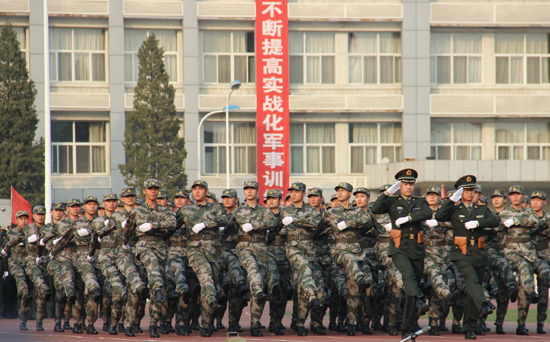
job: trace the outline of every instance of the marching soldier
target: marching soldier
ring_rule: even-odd
[[[550,251],[549,247],[550,235],[550,230],[548,225],[550,218],[549,214],[544,212],[544,207],[547,203],[546,193],[542,191],[534,191],[531,195],[530,205],[534,212],[536,213],[540,220],[539,227],[531,234],[534,239],[534,242],[538,258],[548,263],[550,262]],[[537,305],[537,334],[546,334],[544,327],[544,323],[547,318],[549,286],[540,280],[537,282],[538,292],[541,297]]]

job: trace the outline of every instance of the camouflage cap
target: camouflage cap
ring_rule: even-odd
[[[192,189],[197,186],[201,186],[206,189],[208,189],[208,183],[202,180],[198,180],[194,181],[191,187]]]
[[[55,202],[53,203],[52,204],[52,205],[51,209],[56,210],[65,210],[65,205],[64,207],[63,203],[59,202]]]
[[[447,191],[447,197],[451,197],[456,191],[457,190],[451,190]]]
[[[137,197],[136,200],[136,204],[138,205],[142,205],[144,202],[143,198],[139,197]]]
[[[159,192],[157,196],[158,199],[164,199],[168,198],[168,191],[165,189],[159,189]]]
[[[482,193],[482,189],[481,185],[477,184],[475,186],[475,192],[478,193]]]
[[[282,191],[279,189],[267,189],[265,197],[268,198],[281,198],[282,196]]]
[[[82,204],[80,200],[76,198],[72,198],[67,201],[67,207],[71,207],[72,206],[77,205],[81,206]]]
[[[104,205],[102,204],[101,203],[98,207],[98,209],[105,209]]]
[[[508,192],[510,195],[514,193],[518,193],[523,194],[525,193],[524,188],[523,186],[519,185],[514,185],[510,187]]]
[[[185,189],[176,189],[174,198],[178,197],[189,198],[189,190]]]
[[[167,206],[171,208],[175,208],[175,205],[173,201],[168,201],[167,204]]]
[[[543,199],[541,200],[546,200],[546,193],[543,191],[538,191],[539,190],[532,192],[531,197],[531,198],[535,198],[537,197]]]
[[[38,205],[34,207],[32,211],[34,215],[35,214],[46,214],[46,210],[44,206],[40,205]]]
[[[290,194],[287,194],[285,197],[285,201],[286,201],[290,198]]]
[[[390,188],[393,185],[391,184],[385,184],[380,187],[380,192],[383,192]]]
[[[29,217],[29,213],[28,215],[27,211],[21,210],[22,211],[18,211],[15,216],[15,218],[19,218],[20,217],[25,216]]]
[[[123,202],[119,199],[118,201],[117,199],[117,203],[118,207],[124,207],[125,206]]]
[[[155,187],[160,188],[160,183],[157,179],[151,178],[149,179],[147,179],[144,183],[144,188],[148,189],[149,188]]]
[[[85,204],[89,202],[93,201],[99,204],[99,202],[97,198],[98,197],[92,196],[91,195],[86,197],[85,196],[83,203],[84,201],[84,205]]]
[[[288,191],[295,190],[296,190],[304,192],[306,191],[306,185],[303,183],[299,182],[295,182],[291,184],[291,186],[287,189]]]
[[[354,191],[353,190],[353,186],[350,183],[342,182],[335,187],[336,192],[339,188],[340,188],[344,189],[350,192]]]
[[[484,203],[486,205],[488,204],[488,200],[485,196],[481,196],[479,200],[480,201]]]
[[[256,190],[259,189],[259,183],[256,181],[245,181],[243,185],[243,189],[250,188],[255,188]]]
[[[358,187],[358,189],[357,187],[353,193],[354,196],[359,193],[361,193],[366,194],[369,198],[370,196],[370,192],[367,188],[363,187]]]
[[[497,196],[503,197],[505,198],[507,197],[505,189],[501,188],[497,189],[494,189],[492,193],[491,198]]]
[[[322,198],[322,189],[318,187],[314,187],[314,188],[309,189],[307,193],[307,197],[314,196],[321,196]]]
[[[524,197],[522,201],[522,203],[524,203],[528,204],[529,202],[527,198],[528,197]]]
[[[208,192],[207,195],[208,198],[211,198],[217,201],[217,198],[215,193],[213,192]]]
[[[336,193],[332,195],[330,200],[332,203],[333,200],[337,200],[337,194]]]
[[[121,192],[121,197],[131,196],[135,196],[137,195],[136,191],[134,187],[125,187],[127,188],[123,188]]]
[[[221,198],[237,198],[237,191],[233,189],[225,189],[222,193]]]
[[[438,195],[439,196],[441,196],[441,191],[442,191],[440,187],[435,185],[432,185],[428,187],[426,191],[426,196],[429,193],[434,193]]]
[[[118,200],[118,195],[116,193],[112,192],[108,192],[103,195],[103,201],[112,200]]]

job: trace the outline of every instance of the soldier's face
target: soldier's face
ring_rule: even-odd
[[[337,207],[339,203],[338,199],[335,199],[331,201],[330,206],[330,207],[335,208]]]
[[[547,203],[547,201],[542,199],[538,197],[534,197],[536,198],[532,198],[530,202],[531,206],[534,211],[541,211]]]
[[[516,193],[511,193],[513,194],[509,194],[509,196],[511,203],[513,206],[517,206],[522,204],[523,199],[525,196],[524,194]]]
[[[128,206],[134,206],[136,201],[137,197],[133,195],[129,196],[126,196],[121,199],[124,204]]]
[[[21,216],[18,218],[16,218],[16,222],[17,226],[21,228],[27,225],[28,225],[29,220],[28,216]]]
[[[167,202],[168,202],[167,198],[157,198],[157,204],[161,205],[161,206],[165,207],[167,206]]]
[[[33,220],[36,224],[41,225],[43,225],[45,221],[45,214],[33,214]]]
[[[63,216],[64,215],[64,211],[60,209],[52,209],[51,212],[52,216],[55,221],[59,221]]]
[[[285,204],[285,206],[289,206],[292,202],[292,199],[289,197],[290,198],[286,199]]]
[[[255,200],[258,192],[255,188],[249,187],[248,187],[244,189],[244,192],[246,200]]]
[[[95,201],[91,201],[87,203],[84,206],[85,213],[89,215],[95,215],[98,209],[98,203],[94,202]]]
[[[118,204],[117,200],[108,200],[104,202],[105,211],[110,212],[114,212],[118,206]]]
[[[468,202],[472,202],[474,198],[475,190],[476,189],[464,189],[463,192],[462,196],[462,200]]]
[[[310,195],[308,198],[309,205],[313,206],[314,207],[318,207],[320,205],[321,201],[321,197],[319,196],[314,195]]]
[[[149,187],[151,188],[143,189],[143,192],[147,200],[152,201],[156,201],[158,196],[159,190],[159,188],[157,187]]]
[[[293,189],[293,190],[290,191],[290,198],[293,204],[294,203],[299,203],[303,201],[304,195],[305,193],[302,191]]]
[[[429,193],[427,194],[426,195],[426,202],[431,206],[437,205],[441,198],[442,197],[438,195],[435,193]]]
[[[496,196],[492,197],[492,203],[495,208],[499,208],[503,207],[506,202],[506,198],[505,198],[501,196]]]
[[[177,197],[174,199],[174,203],[177,209],[178,209],[188,204],[188,199],[183,197]]]
[[[414,184],[416,183],[408,183],[402,182],[399,187],[400,191],[401,194],[406,197],[410,197],[413,194],[414,190]]]
[[[235,208],[235,207],[237,200],[236,198],[230,197],[223,197],[222,199],[224,207],[230,209]]]
[[[216,200],[210,197],[207,197],[207,202],[209,203],[213,203],[211,204],[217,203]]]
[[[277,198],[268,197],[267,200],[266,204],[269,209],[278,209],[280,206],[280,200]]]
[[[80,213],[81,209],[81,206],[79,205],[74,205],[70,207],[69,206],[68,211],[70,216],[73,217],[78,217]]]
[[[105,212],[105,209],[99,208],[97,212],[98,216],[103,216]]]
[[[192,190],[193,198],[198,202],[204,202],[206,199],[206,195],[207,197],[208,190],[201,186],[198,185],[192,188]]]
[[[351,197],[351,192],[342,188],[338,188],[337,193],[337,197],[340,202],[343,202],[347,200]]]
[[[355,196],[356,206],[359,207],[364,208],[368,208],[369,203],[370,199],[366,194],[362,193],[357,193]]]

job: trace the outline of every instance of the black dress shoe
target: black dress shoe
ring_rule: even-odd
[[[102,297],[101,291],[99,289],[95,289],[92,291],[92,295],[94,302],[100,302],[100,301]]]
[[[211,337],[212,335],[211,331],[209,330],[211,329],[206,328],[202,328],[201,331],[201,337]]]
[[[83,332],[82,328],[82,324],[80,323],[75,323],[73,327],[73,333],[78,334],[82,334]]]
[[[516,335],[529,335],[529,333],[526,328],[525,325],[526,324],[519,324],[516,330]]]
[[[135,322],[133,329],[134,327],[134,333],[143,333],[143,331],[141,327],[140,328],[140,324],[136,323]]]
[[[65,321],[63,327],[64,330],[73,330],[73,328],[70,324],[69,321]]]
[[[529,298],[532,304],[537,304],[539,302],[540,296],[534,291],[533,291],[529,294]]]
[[[275,327],[277,327],[279,329],[284,331],[285,329],[286,331],[286,327],[280,322],[276,322],[278,323],[275,323]]]
[[[297,330],[297,335],[300,336],[307,336],[307,331],[305,327],[297,327],[296,332]]]
[[[310,310],[312,311],[322,309],[324,308],[323,304],[316,298],[314,298],[309,302]]]
[[[371,327],[373,331],[381,331],[382,326],[380,322],[380,320],[375,320],[371,322]]]
[[[406,338],[413,334],[413,331],[409,330],[402,330],[402,339]]]
[[[75,304],[77,298],[75,293],[73,292],[71,292],[67,297],[70,304]]]
[[[431,328],[429,334],[431,336],[440,336],[440,331],[438,326],[431,326]]]
[[[452,334],[459,334],[463,333],[461,331],[461,326],[460,324],[458,325],[453,324],[451,330]]]
[[[189,334],[188,330],[186,329],[184,325],[178,325],[176,328],[176,335],[181,336],[188,336]]]
[[[347,334],[349,336],[355,336],[355,325],[349,324],[348,323]]]
[[[258,304],[261,305],[265,303],[268,297],[267,296],[263,291],[259,291],[255,296]]]
[[[41,322],[37,322],[36,327],[36,331],[44,331],[43,323]]]
[[[95,328],[93,324],[89,324],[87,330],[87,334],[98,334],[98,332]]]
[[[164,295],[162,291],[162,289],[156,289],[154,292],[155,300],[159,303],[165,303],[166,300],[165,299]]]
[[[456,301],[460,296],[461,292],[458,290],[454,290],[456,291],[452,292],[447,301],[447,305],[450,306],[451,306],[455,305]]]
[[[125,329],[125,335],[129,337],[131,337],[135,336],[134,330],[132,326],[129,326],[129,327]]]
[[[209,323],[209,327],[208,327],[211,332],[218,332],[218,330],[214,325],[213,323]]]
[[[364,325],[363,328],[362,333],[368,335],[372,335],[373,333],[372,329],[367,325]]]
[[[21,322],[20,325],[20,330],[25,331],[29,330],[28,329],[26,325],[26,322]]]
[[[160,338],[157,325],[151,325],[149,326],[150,336],[152,338]]]
[[[492,314],[493,312],[493,311],[489,305],[489,303],[488,302],[484,302],[482,305],[480,312],[480,317],[486,316]]]
[[[424,302],[424,300],[418,298],[417,300],[416,298],[416,306],[418,311],[418,315],[421,316],[425,315],[428,311],[429,310],[429,306]]]
[[[190,325],[189,323],[185,323],[184,326],[185,330],[190,334],[191,334],[193,330]]]
[[[516,288],[512,290],[510,294],[510,300],[513,304],[514,303],[517,301],[519,292],[518,288]]]
[[[238,329],[237,325],[229,325],[228,329],[228,333],[234,332],[238,332]]]
[[[503,328],[503,326],[499,324],[495,324],[496,328],[495,329],[495,333],[498,334],[506,334],[506,333]]]
[[[445,332],[449,331],[449,329],[446,325],[444,321],[440,321],[439,328],[440,332]]]
[[[56,332],[65,332],[65,331],[62,327],[60,323],[56,323],[53,331]]]
[[[313,333],[317,335],[326,335],[326,332],[319,326],[314,326],[316,327],[311,327],[312,334]]]
[[[389,336],[398,336],[398,332],[395,326],[393,326],[389,325],[389,329],[388,330]]]
[[[546,332],[544,328],[544,324],[540,323],[538,323],[537,326],[537,334],[546,334]]]
[[[475,333],[471,330],[470,330],[465,333],[465,339],[477,339]]]
[[[24,297],[23,295],[23,306],[27,307],[29,306],[31,301],[32,301],[32,296],[28,294],[27,293]]]
[[[110,326],[108,330],[108,334],[111,335],[116,335],[118,334],[117,327],[115,326]]]

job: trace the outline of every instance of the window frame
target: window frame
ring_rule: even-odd
[[[496,142],[496,134],[497,128],[495,125],[495,160],[550,160],[550,159],[543,159],[543,152],[544,148],[550,149],[550,142],[544,143],[531,143],[527,142],[527,122],[518,122],[514,124],[519,124],[523,125],[523,143],[500,143]],[[539,147],[539,159],[528,159],[528,151],[529,147]],[[504,159],[499,158],[499,147],[508,147],[510,151],[508,151],[510,158]],[[513,150],[519,147],[521,147],[523,155],[523,158],[519,159],[513,159]],[[534,122],[549,124],[549,122],[539,121]]]
[[[483,160],[483,123],[481,123],[481,142],[477,143],[457,143],[454,141],[455,133],[454,135],[455,125],[456,122],[436,122],[439,123],[444,123],[451,124],[451,132],[450,130],[451,142],[449,143],[435,143],[430,140],[430,146],[431,156],[435,158],[435,160]],[[457,151],[458,147],[469,147],[468,154],[471,157],[468,159],[456,159]],[[450,147],[450,159],[438,159],[438,147]],[[480,159],[471,159],[473,148],[480,147]],[[478,123],[477,121],[473,123]]]
[[[302,83],[290,83],[290,74],[289,77],[289,85],[335,85],[337,76],[336,69],[337,62],[336,55],[337,57],[336,46],[336,32],[330,31],[321,31],[324,33],[330,33],[334,34],[334,53],[310,53],[306,52],[306,47],[307,43],[306,38],[306,34],[309,33],[308,31],[295,31],[295,33],[300,33],[302,36],[302,53],[291,53],[289,50],[289,74],[290,72],[290,61],[292,57],[302,57],[302,61],[303,81]],[[315,57],[319,58],[319,76],[320,82],[318,83],[308,82],[308,73],[307,75],[308,67],[308,57]],[[322,62],[323,57],[334,57],[334,63],[333,76],[334,82],[328,83],[323,82],[322,75],[323,66]],[[318,33],[316,32],[310,32],[312,33]],[[290,41],[290,34],[289,39]]]
[[[292,166],[289,167],[290,175],[294,176],[297,175],[336,175],[338,162],[337,148],[338,134],[336,128],[336,123],[324,122],[319,122],[319,124],[325,124],[334,125],[334,143],[307,143],[307,125],[312,123],[300,122],[293,122],[290,124],[298,124],[302,125],[303,135],[303,143],[289,143],[289,163],[293,162],[291,154],[292,147],[302,147],[302,154],[303,158],[302,163],[302,173],[292,173]],[[319,147],[319,173],[308,172],[307,166],[308,147]],[[332,147],[334,150],[334,161],[335,159],[334,171],[333,173],[323,172],[323,147]]]

